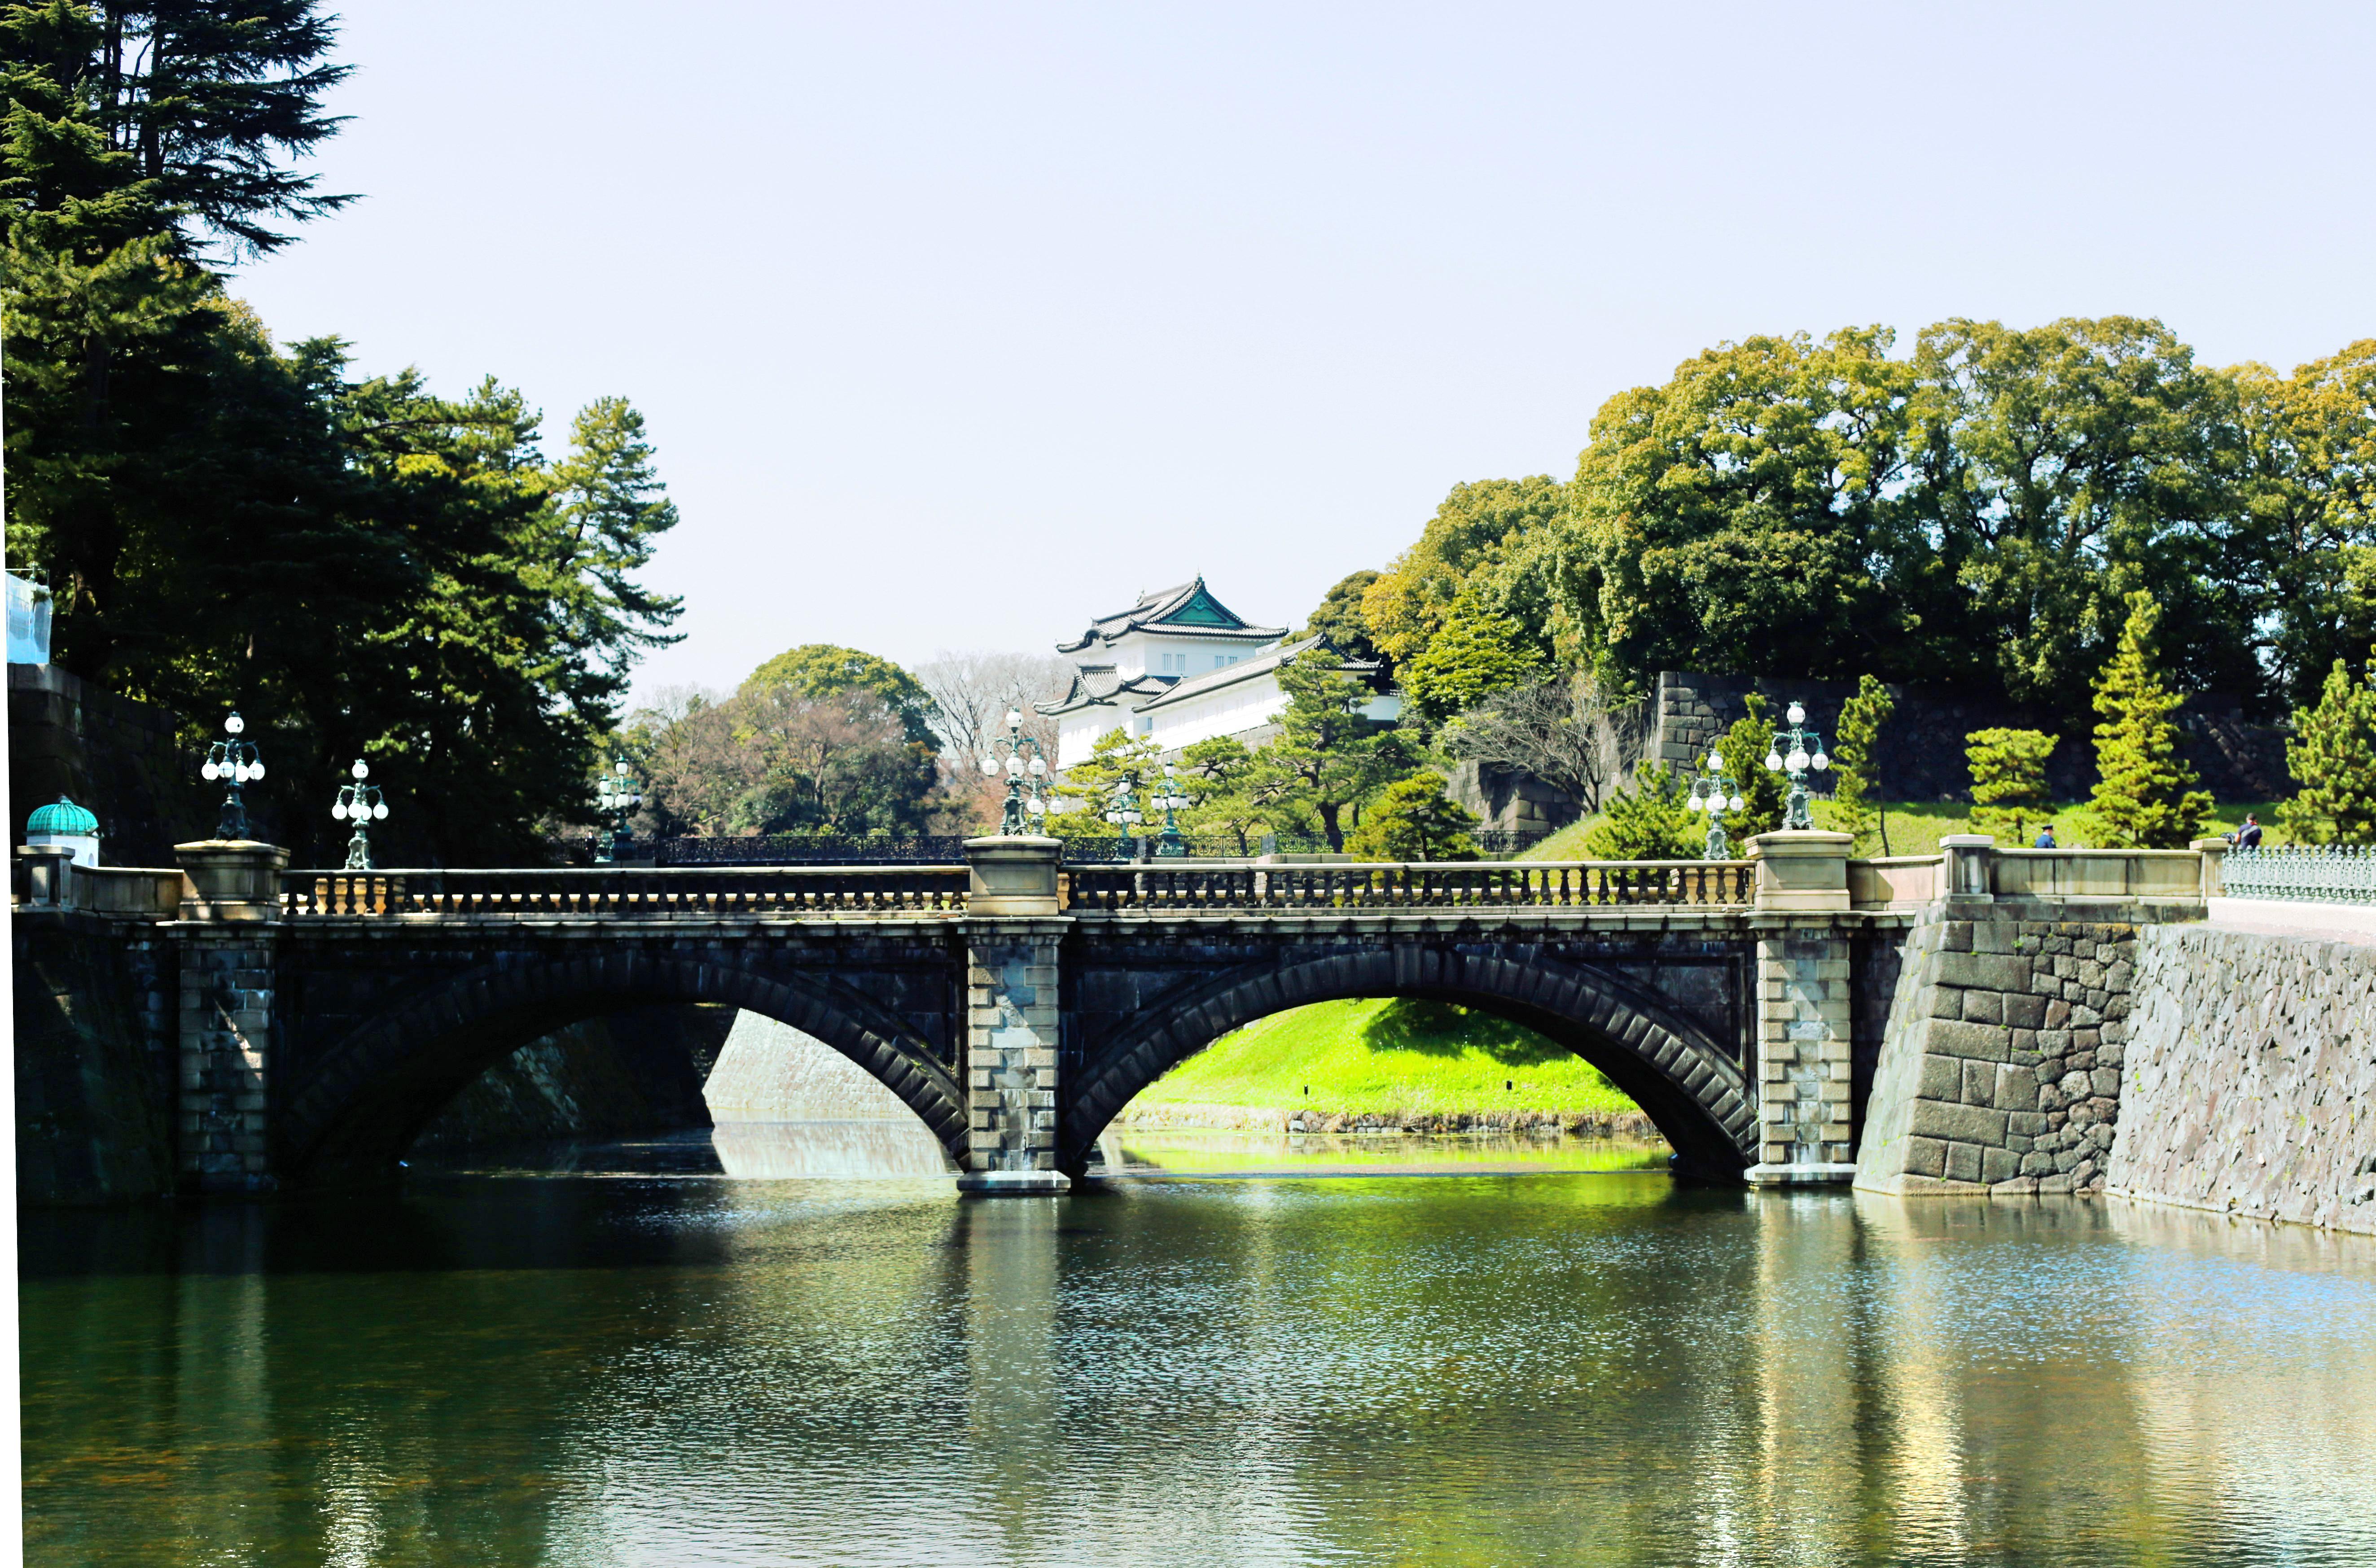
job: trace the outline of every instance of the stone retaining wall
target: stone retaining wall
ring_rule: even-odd
[[[1901,975],[1869,1101],[1856,1184],[1885,1192],[2047,1193],[2099,1191],[2121,1119],[2121,1076],[2136,971],[2137,924],[2072,919],[2072,907],[2026,901],[1955,904],[1928,911],[1907,936]]]
[[[2127,1055],[2125,1134],[2110,1153],[2109,1187],[2135,1198],[2376,1234],[2376,948],[2194,926],[2147,931],[2139,943],[2138,992]]]

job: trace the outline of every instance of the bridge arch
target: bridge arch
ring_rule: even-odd
[[[802,1030],[836,1049],[898,1096],[962,1164],[968,1129],[963,1093],[927,1043],[896,1016],[850,988],[824,980],[764,973],[709,957],[627,952],[602,957],[484,966],[462,974],[352,1030],[330,1049],[281,1105],[278,1117],[283,1179],[303,1183],[369,1179],[387,1172],[433,1115],[480,1074],[514,1050],[568,1025],[629,1007],[674,1003],[716,1003],[754,1012]]]
[[[1754,1088],[1735,1056],[1653,993],[1621,978],[1527,952],[1522,956],[1432,944],[1425,947],[1362,948],[1299,959],[1245,964],[1156,999],[1122,1021],[1083,1071],[1063,1120],[1059,1158],[1075,1173],[1085,1169],[1100,1133],[1131,1099],[1174,1066],[1233,1028],[1293,1007],[1326,1001],[1378,997],[1437,1000],[1476,1008],[1526,1026],[1581,1055],[1637,1103],[1676,1150],[1685,1169],[1711,1175],[1733,1175],[1756,1158]]]

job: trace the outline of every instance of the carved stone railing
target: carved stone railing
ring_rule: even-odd
[[[1068,864],[1067,907],[1075,912],[1500,908],[1673,907],[1742,908],[1752,903],[1754,867],[1747,861],[1502,862],[1145,865],[1133,867]]]
[[[280,881],[284,918],[350,917],[549,918],[598,916],[635,919],[698,918],[774,915],[963,914],[968,902],[968,868],[957,866],[636,868],[475,870],[306,871],[287,873]]]
[[[181,869],[75,865],[63,850],[19,848],[15,853],[13,903],[22,909],[72,909],[93,913],[169,921],[177,915],[184,892],[184,877]]]
[[[2240,898],[2376,905],[2376,846],[2268,846],[2228,849],[2222,858],[2221,873],[2226,897]]]

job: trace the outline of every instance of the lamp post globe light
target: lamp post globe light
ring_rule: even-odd
[[[370,821],[386,819],[389,814],[379,787],[365,783],[370,772],[366,762],[358,758],[350,768],[353,782],[341,786],[330,812],[334,820],[351,821],[355,829],[349,843],[345,869],[349,871],[368,871],[373,869],[366,828]]]
[[[1164,766],[1161,791],[1153,802],[1161,808],[1165,814],[1164,829],[1158,841],[1155,852],[1162,857],[1185,857],[1188,847],[1177,826],[1176,812],[1187,809],[1191,802],[1182,792],[1174,765],[1167,763]]]
[[[1808,770],[1825,771],[1831,766],[1819,732],[1804,728],[1806,711],[1801,704],[1793,701],[1785,714],[1790,729],[1774,733],[1764,764],[1767,769],[1786,771],[1791,785],[1784,826],[1790,830],[1812,830],[1812,825],[1805,782]]]
[[[245,839],[249,832],[243,797],[244,785],[265,778],[266,769],[255,744],[241,738],[245,725],[243,717],[234,710],[225,720],[224,729],[228,739],[213,742],[200,770],[202,778],[208,781],[222,780],[226,788],[216,835],[218,840]]]
[[[1126,844],[1133,837],[1130,829],[1144,821],[1133,778],[1126,775],[1112,786],[1110,807],[1103,814],[1105,821],[1121,828]]]
[[[624,859],[632,848],[633,839],[628,822],[632,814],[643,802],[641,782],[631,778],[629,764],[624,759],[617,759],[610,774],[601,777],[598,788],[598,803],[600,811],[613,819],[609,843],[598,851],[597,859],[600,863],[617,863]]]
[[[1731,851],[1723,819],[1728,812],[1738,814],[1745,810],[1745,802],[1733,779],[1725,772],[1721,754],[1712,751],[1704,761],[1704,772],[1693,780],[1685,809],[1697,814],[1704,813],[1709,817],[1704,858],[1710,861],[1731,859]]]
[[[1000,832],[1004,837],[1027,836],[1042,828],[1049,807],[1047,787],[1049,769],[1038,740],[1022,732],[1023,716],[1018,708],[1010,707],[1005,716],[1008,734],[992,737],[980,763],[984,775],[994,778],[1004,771],[1009,783],[1003,807]]]

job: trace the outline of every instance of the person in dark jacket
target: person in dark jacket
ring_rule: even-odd
[[[2229,843],[2238,848],[2257,848],[2261,845],[2263,831],[2253,814],[2248,814],[2242,826],[2237,830],[2225,836]]]
[[[2049,823],[2041,831],[2033,847],[2041,849],[2049,849],[2059,848],[2053,826]]]

